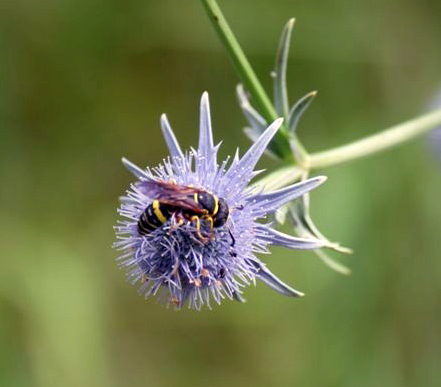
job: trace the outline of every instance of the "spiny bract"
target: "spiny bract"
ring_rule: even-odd
[[[212,133],[208,96],[205,92],[201,98],[199,143],[198,150],[192,149],[183,153],[164,114],[161,118],[162,131],[171,155],[155,168],[143,170],[124,158],[123,163],[138,179],[121,199],[122,203],[118,211],[123,218],[116,227],[117,240],[113,247],[123,252],[119,259],[121,267],[126,268],[128,279],[134,284],[138,283],[144,296],[156,295],[165,305],[173,305],[178,309],[187,304],[189,308],[200,309],[204,304],[210,308],[211,297],[218,304],[226,297],[243,302],[242,288],[259,279],[275,290],[286,296],[300,296],[304,294],[285,284],[269,271],[265,264],[257,257],[256,253],[269,254],[268,245],[280,245],[294,249],[315,249],[323,246],[323,241],[293,237],[275,230],[271,223],[257,222],[276,211],[280,206],[305,194],[325,181],[326,177],[317,177],[271,192],[265,192],[263,188],[247,188],[250,181],[259,172],[253,172],[256,164],[282,123],[282,119],[275,120],[260,136],[241,158],[238,151],[230,163],[228,159],[218,165],[217,154],[220,144],[214,147]],[[139,234],[138,219],[155,198],[143,189],[143,184],[147,181],[175,182],[179,185],[190,186],[209,192],[226,201],[230,210],[226,223],[220,227],[207,230],[208,225],[203,222],[201,232],[212,233],[211,238],[201,240],[193,222],[187,220],[178,224],[178,211],[161,226],[146,234]]]

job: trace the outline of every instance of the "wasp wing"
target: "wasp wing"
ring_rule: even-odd
[[[153,199],[158,199],[159,196],[166,195],[170,196],[179,195],[190,195],[194,193],[201,193],[206,191],[199,189],[190,186],[180,185],[173,183],[160,180],[154,181],[142,181],[135,186],[145,195]]]
[[[201,193],[205,191],[196,188],[158,180],[159,181],[141,181],[136,187],[141,193],[153,200],[158,200],[162,203],[182,209],[190,210],[196,213],[202,213],[204,209],[201,204],[194,200],[194,193]]]

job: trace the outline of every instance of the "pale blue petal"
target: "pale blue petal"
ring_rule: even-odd
[[[165,114],[162,114],[161,119],[161,126],[162,132],[168,148],[171,156],[172,156],[172,159],[177,158],[184,159],[184,157],[178,142],[173,132],[171,127]]]
[[[201,98],[200,113],[199,143],[198,148],[198,154],[202,157],[205,168],[206,172],[213,156],[214,149],[211,121],[208,92],[204,92]]]
[[[288,248],[295,249],[317,249],[325,246],[327,242],[319,239],[294,237],[278,231],[271,228],[262,226],[258,228],[263,231],[262,235],[259,235],[259,238],[267,241],[275,245],[280,245]]]
[[[233,163],[230,168],[225,177],[225,181],[229,181],[229,186],[235,186],[236,190],[242,188],[250,181],[251,173],[265,150],[277,131],[283,123],[283,119],[279,118],[272,123],[262,134],[237,163]]]
[[[261,131],[258,129],[250,127],[245,127],[243,130],[246,136],[253,142],[255,142],[261,134]],[[275,153],[272,152],[268,146],[264,153],[268,156],[274,159],[278,159],[278,158]]]
[[[247,201],[254,207],[252,211],[253,216],[260,217],[273,212],[286,203],[300,197],[311,190],[322,184],[327,178],[323,176],[312,178],[278,190],[267,193],[260,193],[250,197]]]
[[[146,172],[125,158],[121,158],[122,162],[125,167],[135,176],[140,179],[145,180],[152,180],[152,177]]]
[[[240,160],[239,149],[237,148],[234,155],[233,159],[229,168],[229,171],[232,170],[234,170],[238,165]],[[228,172],[227,172],[226,177],[228,173]]]
[[[298,290],[292,288],[283,282],[267,269],[264,264],[254,261],[250,261],[257,270],[256,276],[269,287],[283,295],[293,297],[300,297],[304,296],[304,293]]]

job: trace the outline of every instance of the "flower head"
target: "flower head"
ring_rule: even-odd
[[[201,98],[199,144],[197,150],[193,149],[183,153],[164,114],[161,118],[162,131],[171,155],[157,167],[143,170],[124,158],[123,163],[138,179],[130,188],[122,199],[119,213],[124,219],[119,221],[116,227],[117,241],[114,246],[123,253],[119,258],[120,265],[127,269],[127,276],[133,284],[140,283],[140,292],[146,296],[156,295],[167,305],[173,305],[179,308],[186,304],[191,308],[199,309],[204,305],[210,307],[211,299],[220,304],[225,297],[243,302],[242,288],[259,279],[275,290],[287,296],[300,296],[304,294],[287,285],[277,278],[255,254],[269,254],[268,245],[279,245],[294,249],[315,249],[324,246],[321,240],[293,237],[275,230],[270,223],[265,223],[265,217],[275,212],[278,208],[310,191],[325,181],[326,177],[317,177],[271,192],[265,192],[263,188],[251,188],[247,185],[257,173],[254,169],[258,161],[282,123],[281,119],[276,120],[260,136],[241,158],[237,152],[233,159],[217,163],[218,146],[213,143],[208,96],[205,92]],[[198,195],[203,194],[227,205],[228,211],[222,222],[216,222],[216,209],[208,210],[198,202]]]

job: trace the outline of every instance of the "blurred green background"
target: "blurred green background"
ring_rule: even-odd
[[[282,297],[260,283],[245,290],[246,305],[226,301],[212,311],[167,311],[152,299],[145,301],[127,281],[115,262],[117,253],[111,249],[118,199],[133,178],[120,164],[121,155],[143,166],[158,164],[168,151],[160,135],[159,116],[165,111],[183,146],[196,144],[200,93],[209,90],[216,140],[224,140],[222,156],[232,153],[238,144],[243,151],[249,144],[240,129],[246,124],[233,94],[237,78],[198,1],[46,0],[1,0],[0,9],[0,386],[386,386],[438,386],[441,378],[441,271],[440,248],[441,214],[441,165],[422,139],[374,157],[324,171],[330,180],[312,195],[313,215],[324,234],[355,249],[355,255],[343,258],[355,274],[347,278],[328,270],[313,254],[275,248],[265,261],[281,278],[306,292],[306,297],[296,300]],[[437,0],[336,0],[290,1],[222,0],[221,6],[266,88],[271,89],[270,73],[281,28],[292,15],[297,18],[288,72],[288,84],[292,101],[315,88],[320,93],[301,123],[299,134],[310,151],[317,151],[359,138],[424,112],[441,83],[441,2]],[[275,167],[269,160],[262,160],[260,167]]]

